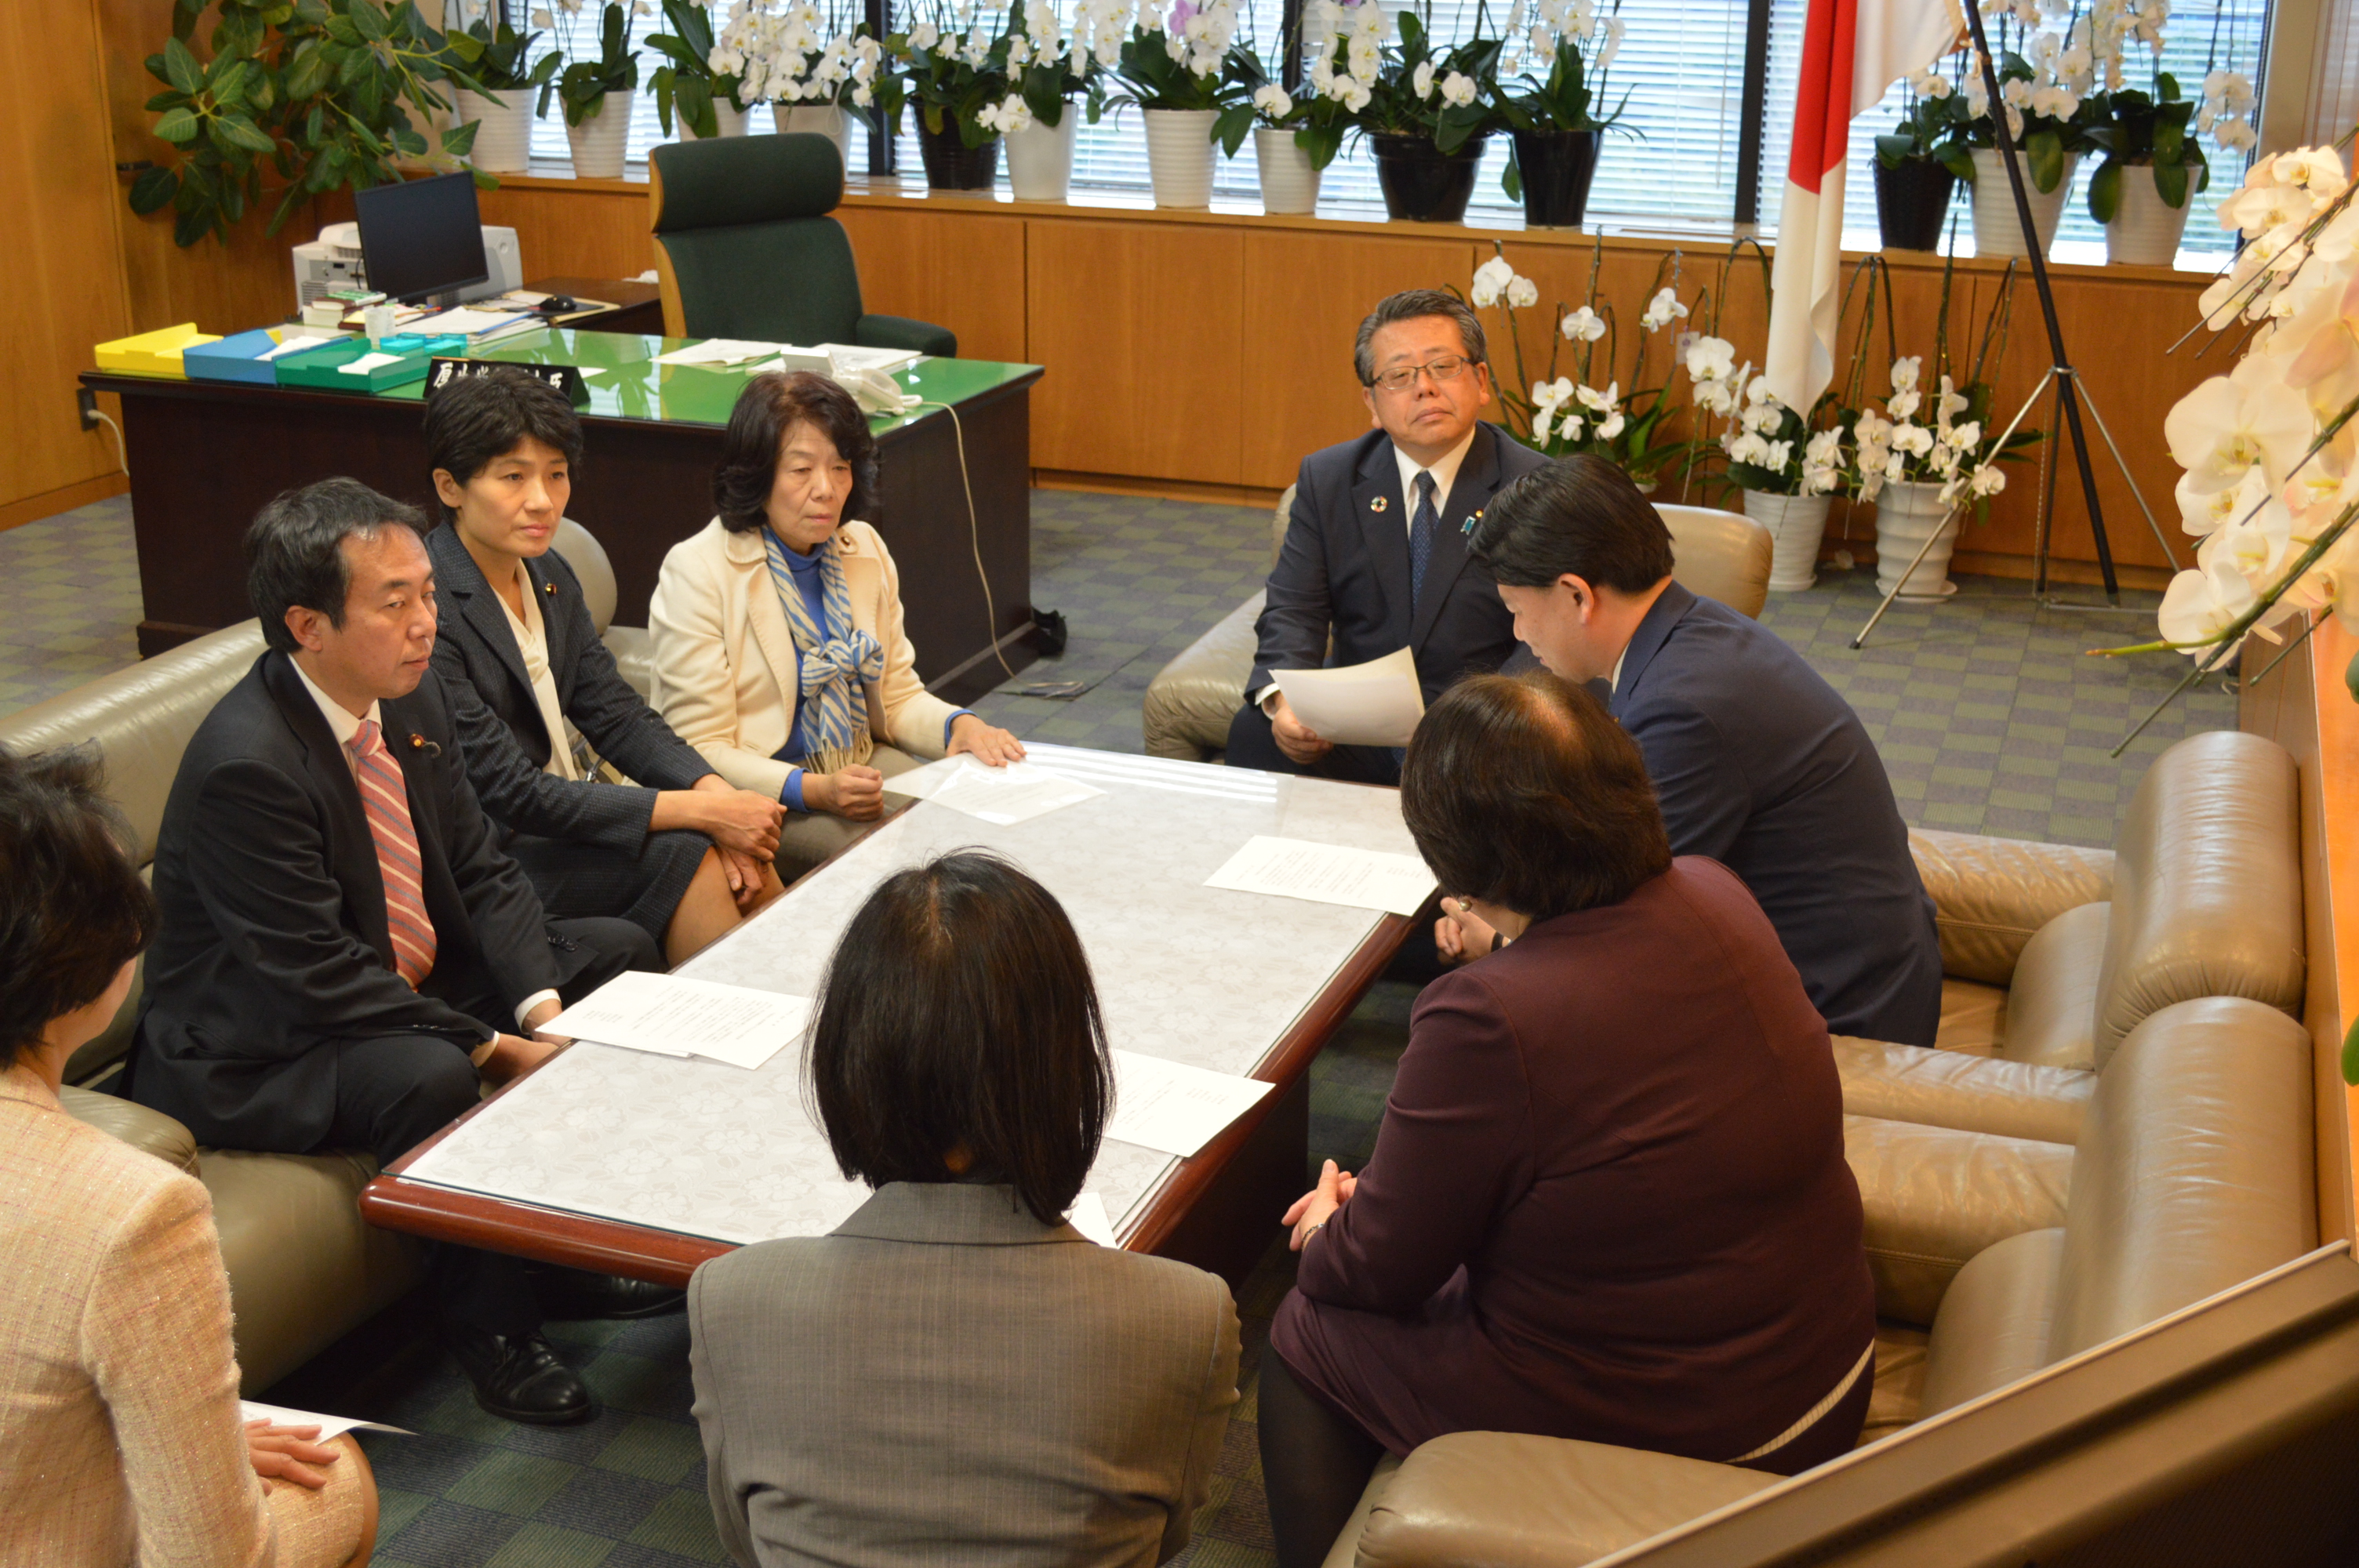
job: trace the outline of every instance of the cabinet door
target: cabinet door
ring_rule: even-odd
[[[864,309],[870,312],[901,316],[945,327],[958,335],[960,358],[1029,363],[1026,343],[1025,222],[1017,218],[958,212],[951,200],[894,205],[844,205],[833,212],[850,237],[858,265]]]

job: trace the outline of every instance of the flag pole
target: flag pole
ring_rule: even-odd
[[[1989,43],[1979,0],[1962,0],[1980,61],[1988,99],[1995,143],[2009,180],[2050,346],[2058,398],[2071,436],[2107,599],[2114,607],[2121,604],[2117,577],[2103,517],[2091,454],[2082,427],[2077,378],[2067,352],[2043,254],[2028,200],[2022,164],[2009,122],[1995,57]],[[2047,550],[2042,548],[2037,568],[2042,585],[2046,578]]]

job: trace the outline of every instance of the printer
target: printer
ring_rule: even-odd
[[[342,222],[323,226],[316,241],[292,246],[299,308],[338,291],[368,287],[357,223]],[[523,282],[516,234],[513,228],[483,225],[486,281],[457,290],[454,303],[462,304],[502,295],[520,287]]]

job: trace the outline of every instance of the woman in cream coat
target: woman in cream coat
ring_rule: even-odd
[[[752,378],[734,407],[712,486],[718,516],[668,553],[649,610],[655,662],[650,697],[667,722],[731,784],[776,797],[790,808],[779,858],[811,865],[850,840],[853,824],[882,814],[884,779],[929,759],[966,752],[995,767],[1024,756],[1016,738],[928,693],[915,673],[915,650],[905,634],[897,567],[874,527],[846,516],[869,510],[875,488],[875,445],[865,416],[840,385],[812,373],[768,373]]]

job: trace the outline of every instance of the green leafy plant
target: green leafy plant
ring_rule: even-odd
[[[964,146],[976,148],[996,137],[1004,103],[1013,94],[1007,66],[1008,33],[991,38],[979,24],[962,33],[957,29],[954,14],[947,5],[938,5],[932,14],[905,33],[887,38],[884,49],[901,66],[877,97],[896,135],[904,102],[915,102],[924,131],[940,137],[953,124]]]
[[[1636,136],[1641,134],[1620,124],[1628,101],[1628,93],[1602,114],[1597,113],[1613,60],[1619,50],[1624,27],[1616,0],[1612,13],[1601,21],[1592,8],[1568,18],[1568,30],[1552,36],[1536,28],[1533,43],[1513,67],[1514,78],[1493,82],[1491,95],[1500,120],[1508,130],[1528,134],[1620,130]],[[1500,183],[1511,200],[1523,198],[1522,175],[1516,153],[1512,147]]]
[[[1875,156],[1883,168],[1896,169],[1907,163],[1939,163],[1960,179],[1973,178],[1969,130],[1973,116],[1963,94],[1953,90],[1947,81],[1930,71],[1923,85],[1912,80],[1908,85],[1903,113],[1892,132],[1875,136]]]
[[[1230,63],[1234,49],[1228,37],[1213,36],[1191,41],[1185,37],[1186,23],[1199,9],[1188,0],[1180,0],[1168,21],[1158,20],[1154,27],[1136,27],[1122,46],[1115,72],[1125,91],[1116,103],[1135,103],[1144,111],[1228,111],[1234,106],[1238,93]],[[1201,8],[1206,15],[1224,18],[1234,27],[1234,8],[1216,5]]]
[[[1106,73],[1082,39],[1067,37],[1052,6],[1037,0],[1027,5],[1019,1],[1009,5],[1006,58],[1011,84],[1036,123],[1051,127],[1060,124],[1067,104],[1077,100],[1084,104],[1087,124],[1098,124],[1106,107]]]
[[[662,10],[670,33],[648,36],[645,43],[664,59],[649,77],[661,127],[667,136],[672,135],[675,108],[683,125],[700,137],[714,137],[720,133],[716,99],[725,100],[734,110],[743,114],[749,106],[742,98],[740,74],[717,72],[712,65],[716,45],[708,9],[691,0],[662,0]]]
[[[464,59],[470,41],[474,47],[471,75],[494,94],[515,92],[537,94],[535,115],[545,114],[563,58],[560,50],[546,51],[536,64],[526,65],[532,43],[541,36],[537,32],[519,34],[505,21],[493,29],[486,19],[478,19],[462,33],[450,36],[453,53]]]
[[[1447,48],[1436,48],[1430,33],[1430,0],[1421,0],[1419,7],[1397,13],[1396,40],[1383,47],[1375,79],[1368,87],[1368,103],[1355,114],[1356,126],[1365,134],[1420,136],[1431,140],[1439,153],[1450,155],[1506,123],[1498,106],[1497,78],[1503,41],[1478,35]]]
[[[1233,91],[1233,101],[1222,111],[1213,133],[1225,156],[1235,157],[1248,132],[1257,125],[1288,130],[1314,170],[1324,170],[1339,152],[1344,135],[1353,124],[1353,115],[1343,102],[1313,91],[1299,96],[1290,93],[1268,72],[1253,46],[1242,43],[1230,49],[1223,68]]]
[[[463,34],[450,38],[428,25],[411,0],[388,8],[374,0],[218,0],[218,16],[205,42],[212,58],[203,61],[190,45],[214,0],[176,0],[172,37],[145,67],[167,89],[147,101],[156,135],[178,150],[177,161],[143,169],[129,189],[129,206],[141,216],[173,209],[175,243],[190,247],[210,233],[220,235],[276,196],[266,232],[275,233],[300,205],[332,189],[368,188],[400,178],[397,158],[455,169],[472,148],[476,124],[461,124],[430,142],[423,125],[427,114],[452,107],[442,84],[488,92],[472,68],[482,48]]]
[[[2091,180],[2086,200],[2089,211],[2098,223],[2110,223],[2119,212],[2125,166],[2151,167],[2157,195],[2172,209],[2184,208],[2190,194],[2206,189],[2209,178],[2209,161],[2189,128],[2200,105],[2181,96],[2177,79],[2168,72],[2158,73],[2153,94],[2128,88],[2104,95],[2104,122],[2092,126],[2088,136],[2107,156]]]
[[[2022,100],[2008,105],[2020,116],[2020,128],[2011,127],[2033,187],[2044,193],[2055,191],[2066,174],[2066,155],[2086,151],[2097,146],[2089,132],[2104,116],[2104,93],[2078,94],[2057,79],[2053,70],[2040,69],[2014,50],[2001,50],[1998,72],[2004,98]],[[1987,103],[1978,66],[1971,66],[1962,89],[1969,112],[1959,136],[1966,147],[1995,148],[1995,109]],[[1972,178],[1970,157],[1964,178]]]
[[[560,47],[570,61],[558,78],[557,92],[568,126],[578,126],[597,114],[608,94],[631,91],[637,86],[639,61],[628,41],[626,12],[622,5],[610,0],[603,11],[599,37],[600,51],[593,57],[578,52],[571,35],[572,12],[560,7],[555,13]]]

